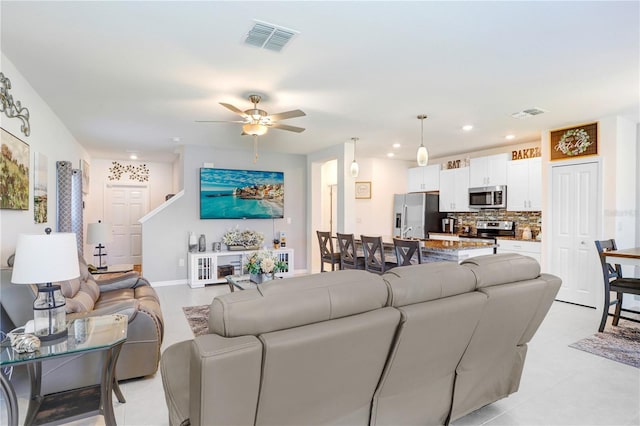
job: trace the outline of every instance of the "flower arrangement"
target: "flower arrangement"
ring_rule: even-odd
[[[247,229],[242,231],[237,227],[228,230],[222,237],[222,242],[228,246],[257,247],[261,246],[264,240],[264,235],[259,232]]]
[[[265,250],[261,250],[247,256],[247,259],[245,267],[250,274],[272,274],[286,270],[287,265],[284,261],[280,261],[271,251]]]

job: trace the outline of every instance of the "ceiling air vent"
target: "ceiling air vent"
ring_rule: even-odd
[[[536,107],[528,109],[511,114],[512,117],[515,118],[520,119],[538,115],[542,114],[546,111]]]
[[[278,52],[282,50],[283,48],[295,35],[299,34],[299,32],[272,24],[260,21],[256,21],[254,25],[247,35],[244,43],[254,46]]]

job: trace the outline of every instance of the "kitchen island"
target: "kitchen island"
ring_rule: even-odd
[[[433,240],[423,240],[421,246],[422,258],[423,262],[451,261],[460,262],[468,258],[483,255],[493,254],[496,244],[492,243],[477,242],[457,241]]]
[[[468,258],[483,255],[494,254],[497,243],[489,242],[452,241],[442,240],[420,239],[420,243],[423,263],[427,262],[450,261],[460,262]],[[383,246],[385,250],[385,257],[389,260],[393,260],[395,257],[393,237],[387,237],[383,236]],[[359,246],[361,240],[356,240]]]

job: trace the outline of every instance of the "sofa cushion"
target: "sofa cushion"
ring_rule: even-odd
[[[95,303],[100,295],[100,291],[97,284],[92,279],[85,281],[80,281],[79,291],[72,297],[66,298],[66,312],[71,313],[88,312],[94,309]]]
[[[419,303],[474,291],[476,284],[475,275],[469,269],[452,262],[436,262],[395,268],[383,275],[384,280],[389,284],[391,296],[390,305],[396,307]]]
[[[386,305],[388,296],[387,286],[380,276],[359,270],[347,270],[276,280],[262,284],[259,288],[235,292],[216,297],[212,302],[209,321],[209,328],[211,332],[227,337],[259,334],[357,314],[380,308]]]
[[[479,256],[465,260],[460,264],[467,267],[475,274],[477,282],[476,287],[478,289],[491,286],[527,280],[534,279],[540,276],[540,265],[536,260],[530,257],[514,253],[506,253],[502,254],[498,254]]]

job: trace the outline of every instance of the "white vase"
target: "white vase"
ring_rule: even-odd
[[[189,237],[189,243],[188,241],[189,248],[189,252],[196,252],[198,248],[198,241],[194,232],[190,232]]]

